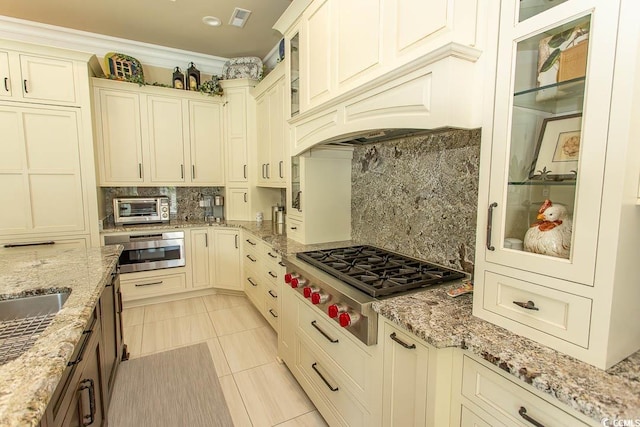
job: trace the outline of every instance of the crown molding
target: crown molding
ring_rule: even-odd
[[[110,52],[121,52],[136,58],[143,64],[153,66],[172,69],[177,66],[186,67],[189,62],[194,62],[202,73],[213,75],[221,75],[223,66],[228,58],[219,57],[205,54],[145,43],[93,33],[3,16],[0,16],[0,38],[15,40],[19,41],[92,53],[101,57]]]

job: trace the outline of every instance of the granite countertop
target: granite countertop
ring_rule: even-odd
[[[0,366],[0,427],[36,426],[43,415],[76,346],[81,339],[82,333],[105,286],[111,279],[110,272],[117,264],[123,246],[116,245],[101,248],[52,251],[39,255],[34,251],[0,256],[0,300],[12,299],[17,297],[68,290],[72,291],[62,308],[30,349],[16,359]]]
[[[476,317],[472,316],[472,294],[451,298],[445,293],[456,285],[444,285],[439,287],[407,295],[374,302],[373,308],[381,315],[413,333],[436,348],[459,347],[476,355],[581,413],[600,423],[603,418],[633,420],[640,420],[640,351],[605,371],[599,369]]]
[[[119,226],[111,226],[107,227],[101,232],[104,236],[113,233],[134,232],[148,230],[162,230],[195,228],[212,227],[224,227],[241,228],[251,233],[264,241],[271,246],[277,252],[284,256],[300,252],[314,250],[332,248],[357,244],[356,242],[351,240],[318,244],[303,244],[287,238],[285,224],[275,224],[270,220],[266,220],[261,222],[251,221],[225,221],[220,223],[212,222],[207,222],[199,220],[191,221],[173,220],[167,224],[151,224]]]

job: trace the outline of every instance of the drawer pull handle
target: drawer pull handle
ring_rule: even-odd
[[[76,365],[82,361],[83,359],[86,348],[93,332],[93,327],[95,323],[95,319],[88,330],[83,330],[82,334],[84,335],[83,339],[78,355],[75,360],[67,362],[67,366],[70,367]]]
[[[292,230],[297,230],[297,227],[293,226],[289,228]]]
[[[45,242],[40,242],[20,243],[9,243],[4,245],[4,248],[27,247],[30,246],[53,245],[55,244],[55,241],[43,241]]]
[[[254,282],[251,278],[247,278],[247,280],[252,286],[257,287],[258,285],[258,284]]]
[[[413,344],[408,344],[398,338],[397,337],[395,332],[394,332],[390,334],[390,338],[394,341],[398,343],[405,348],[410,349],[415,349],[417,345]]]
[[[333,387],[327,380],[320,372],[317,368],[317,363],[314,362],[311,367],[323,381],[332,392],[338,391],[340,389],[337,387]]]
[[[79,388],[80,391],[87,389],[89,394],[89,403],[90,415],[83,415],[82,426],[89,426],[93,424],[95,420],[96,409],[95,392],[94,383],[93,379],[88,378],[81,381],[81,385]],[[88,383],[88,386],[84,384],[84,383]]]
[[[270,257],[275,259],[279,256],[273,254],[269,251],[268,254]]]
[[[271,297],[276,298],[277,298],[277,294],[275,294],[271,291],[273,290],[269,290],[268,292]]]
[[[27,81],[25,78],[23,81],[24,92],[27,93],[29,93],[27,86]]]
[[[535,306],[535,304],[534,302],[529,300],[530,301],[525,302],[513,301],[513,303],[525,309],[530,310],[539,311],[539,308]]]
[[[278,264],[282,267],[286,267],[286,265],[281,261],[279,261]]]
[[[247,198],[247,194],[245,191],[244,196],[244,201],[246,204],[248,200]]]
[[[246,239],[246,243],[247,241],[250,245],[255,246],[256,246],[256,243],[255,243],[248,239]]]
[[[521,417],[536,427],[544,427],[544,425],[527,415],[527,411],[525,407],[521,406],[518,412]]]
[[[5,91],[8,92],[9,92],[8,81],[8,77],[5,77],[4,79],[4,83]]]
[[[311,322],[311,325],[323,335],[326,339],[332,343],[338,343],[339,341],[340,340],[331,337],[323,330],[318,326],[316,321],[315,320]]]
[[[269,271],[268,274],[273,278],[277,278],[278,276],[271,271]]]
[[[488,212],[487,223],[486,232],[487,230],[486,240],[486,246],[488,250],[493,251],[495,250],[495,248],[491,243],[492,224],[493,218],[493,209],[499,205],[495,202],[494,202],[489,205]]]
[[[249,254],[245,256],[251,261],[254,262],[258,261],[250,255]]]
[[[159,282],[154,282],[138,284],[135,284],[136,287],[141,287],[155,285],[163,284],[163,281],[157,281]]]
[[[274,309],[269,309],[269,313],[275,318],[279,317],[278,316],[273,310]]]
[[[237,249],[239,248],[238,243],[238,235],[237,233],[234,237],[235,244],[235,248]]]

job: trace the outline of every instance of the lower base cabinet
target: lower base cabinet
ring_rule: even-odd
[[[55,427],[106,426],[109,401],[120,360],[126,352],[122,339],[121,320],[121,300],[119,296],[119,275],[115,269],[111,274],[111,281],[105,288],[82,335],[54,393],[41,423],[42,426]]]
[[[231,228],[197,228],[190,231],[187,259],[191,273],[191,288],[196,289],[212,288],[239,291],[243,290],[241,279],[240,242],[239,230]]]
[[[528,390],[525,386],[500,373],[496,368],[459,350],[456,356],[455,367],[457,374],[461,375],[458,380],[454,380],[460,389],[453,391],[451,425],[468,426],[487,426],[504,427],[509,426],[528,427],[542,425],[546,427],[561,427],[568,426],[575,427],[599,425],[581,414],[570,412],[569,408],[563,408],[540,396],[533,390]]]

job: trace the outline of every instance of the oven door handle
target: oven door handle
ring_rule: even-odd
[[[169,239],[167,240],[156,240],[140,241],[125,243],[123,243],[124,249],[126,250],[145,249],[162,248],[174,246],[184,247],[184,239]]]

